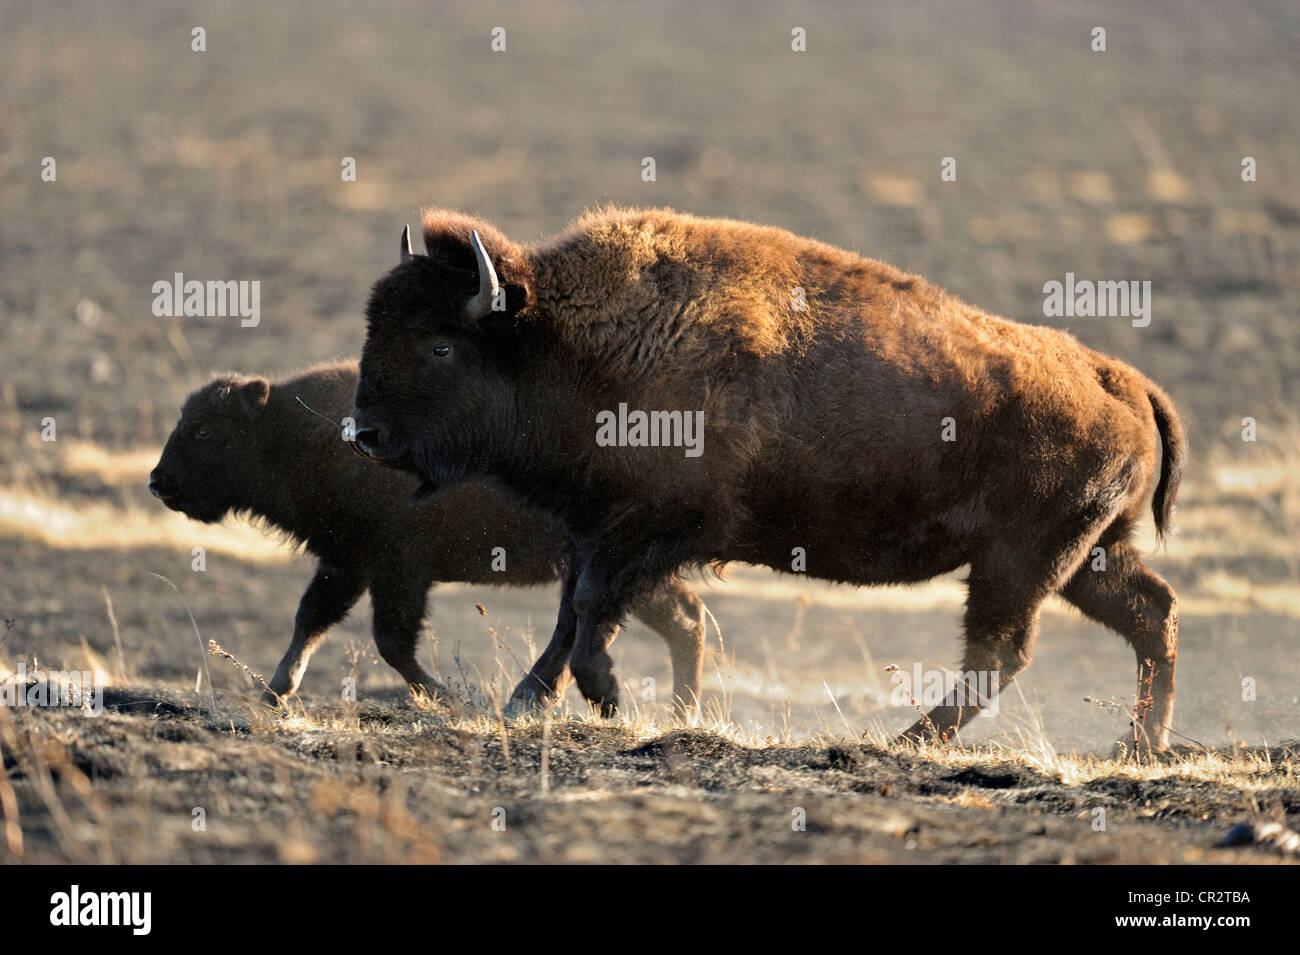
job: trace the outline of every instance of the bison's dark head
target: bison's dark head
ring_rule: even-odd
[[[375,284],[367,308],[368,326],[354,408],[355,448],[381,464],[413,471],[424,480],[417,496],[427,495],[475,474],[490,470],[518,437],[515,390],[528,336],[515,326],[519,311],[527,306],[529,295],[524,261],[514,244],[481,221],[453,213],[433,213],[425,217],[426,256],[411,251],[409,229],[402,232],[400,263]]]
[[[254,425],[256,417],[264,412],[270,391],[269,382],[260,378],[244,379],[225,376],[194,392],[185,402],[180,419],[166,443],[160,461],[150,475],[149,491],[168,507],[209,524],[220,520],[230,511],[250,507],[262,474],[262,454]]]

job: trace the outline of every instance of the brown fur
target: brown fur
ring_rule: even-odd
[[[1149,495],[1159,532],[1166,531],[1185,454],[1185,438],[1169,398],[1140,373],[1054,329],[1020,324],[981,312],[915,275],[782,230],[661,210],[606,209],[588,214],[554,239],[518,246],[484,221],[437,209],[424,217],[427,254],[399,266],[374,286],[355,414],[373,456],[418,472],[432,491],[473,475],[492,474],[560,520],[577,553],[555,640],[571,643],[574,674],[587,697],[611,709],[617,693],[606,649],[632,592],[685,566],[737,559],[788,571],[793,547],[805,548],[810,575],[857,584],[914,582],[970,564],[965,670],[998,669],[1004,686],[1028,663],[1041,600],[1056,591],[1128,638],[1139,660],[1155,663],[1150,738],[1164,746],[1172,714],[1177,602],[1167,585],[1143,566],[1128,540]],[[685,457],[679,447],[597,447],[595,415],[623,403],[634,409],[703,409],[706,439],[702,457]],[[506,288],[506,310],[480,319],[463,315],[463,304],[479,285],[469,230],[477,228]],[[931,715],[941,736],[957,731],[973,709],[946,706]],[[1108,571],[1095,574],[1083,561],[1093,546],[1108,548]],[[956,441],[941,441],[944,418],[955,420]],[[796,287],[806,294],[807,310],[791,307]],[[431,358],[434,344],[452,346],[450,358]],[[577,617],[576,637],[564,633],[566,612]]]
[[[314,367],[280,384],[253,377],[223,376],[191,395],[151,477],[151,488],[169,507],[210,523],[234,511],[258,517],[300,540],[320,561],[315,577],[301,600],[291,645],[270,683],[273,693],[285,698],[296,693],[313,651],[368,588],[373,599],[375,640],[382,656],[416,689],[441,692],[442,686],[417,663],[416,652],[429,587],[438,582],[521,585],[547,584],[559,579],[561,539],[555,525],[539,512],[518,504],[508,493],[483,482],[466,483],[434,501],[410,503],[418,482],[409,474],[374,467],[342,440],[341,420],[354,395],[358,375],[356,361]],[[679,581],[670,580],[637,602],[635,613],[662,634],[672,651],[677,698],[692,703],[699,689],[704,626],[702,603]],[[492,569],[493,549],[505,548],[505,571]],[[551,691],[558,692],[566,675],[558,671]],[[328,418],[313,416],[297,399]]]

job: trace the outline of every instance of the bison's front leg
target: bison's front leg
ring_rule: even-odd
[[[609,576],[603,569],[593,564],[587,564],[580,573],[574,595],[574,607],[577,613],[577,634],[570,660],[570,668],[576,683],[585,698],[604,717],[614,716],[618,708],[618,683],[614,673],[613,659],[607,650],[617,635],[630,600],[609,585]]]
[[[902,739],[917,742],[925,740],[945,742],[954,740],[961,728],[977,716],[984,707],[996,704],[993,694],[1000,694],[1029,663],[1038,628],[1038,608],[1047,590],[1008,579],[999,580],[980,577],[973,569],[969,585],[965,623],[966,649],[961,678],[947,698],[902,734]]]
[[[575,568],[565,574],[556,626],[552,638],[528,673],[515,688],[506,709],[507,715],[518,716],[533,711],[546,709],[559,700],[567,681],[570,655],[576,639],[577,613],[574,607],[574,596],[578,574]]]
[[[291,644],[278,666],[263,697],[263,703],[273,706],[297,692],[311,658],[330,628],[342,620],[356,603],[366,588],[365,575],[355,569],[343,568],[322,563],[300,600]]]

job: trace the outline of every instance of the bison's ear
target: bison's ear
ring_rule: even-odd
[[[474,229],[471,233],[470,246],[475,256],[475,268],[478,285],[478,291],[468,299],[464,311],[465,317],[472,321],[480,321],[503,315],[510,316],[528,305],[529,294],[525,279],[518,270],[512,270],[515,277],[523,281],[514,281],[508,276],[498,277],[497,269],[478,232]]]
[[[427,258],[466,277],[466,316],[475,319],[503,314],[511,315],[528,305],[530,298],[530,275],[526,257],[518,246],[485,220],[454,211],[434,209],[425,211],[422,222]]]
[[[245,410],[251,414],[260,413],[266,406],[269,396],[270,385],[264,378],[253,378],[239,386],[236,391],[237,398]]]

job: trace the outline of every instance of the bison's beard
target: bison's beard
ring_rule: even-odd
[[[464,457],[454,457],[441,453],[430,445],[422,443],[414,451],[410,459],[412,463],[411,469],[421,481],[412,496],[412,502],[417,503],[436,495],[468,478],[469,470]]]
[[[411,499],[411,504],[417,504],[440,493],[444,489],[421,477],[419,485],[412,494]]]

